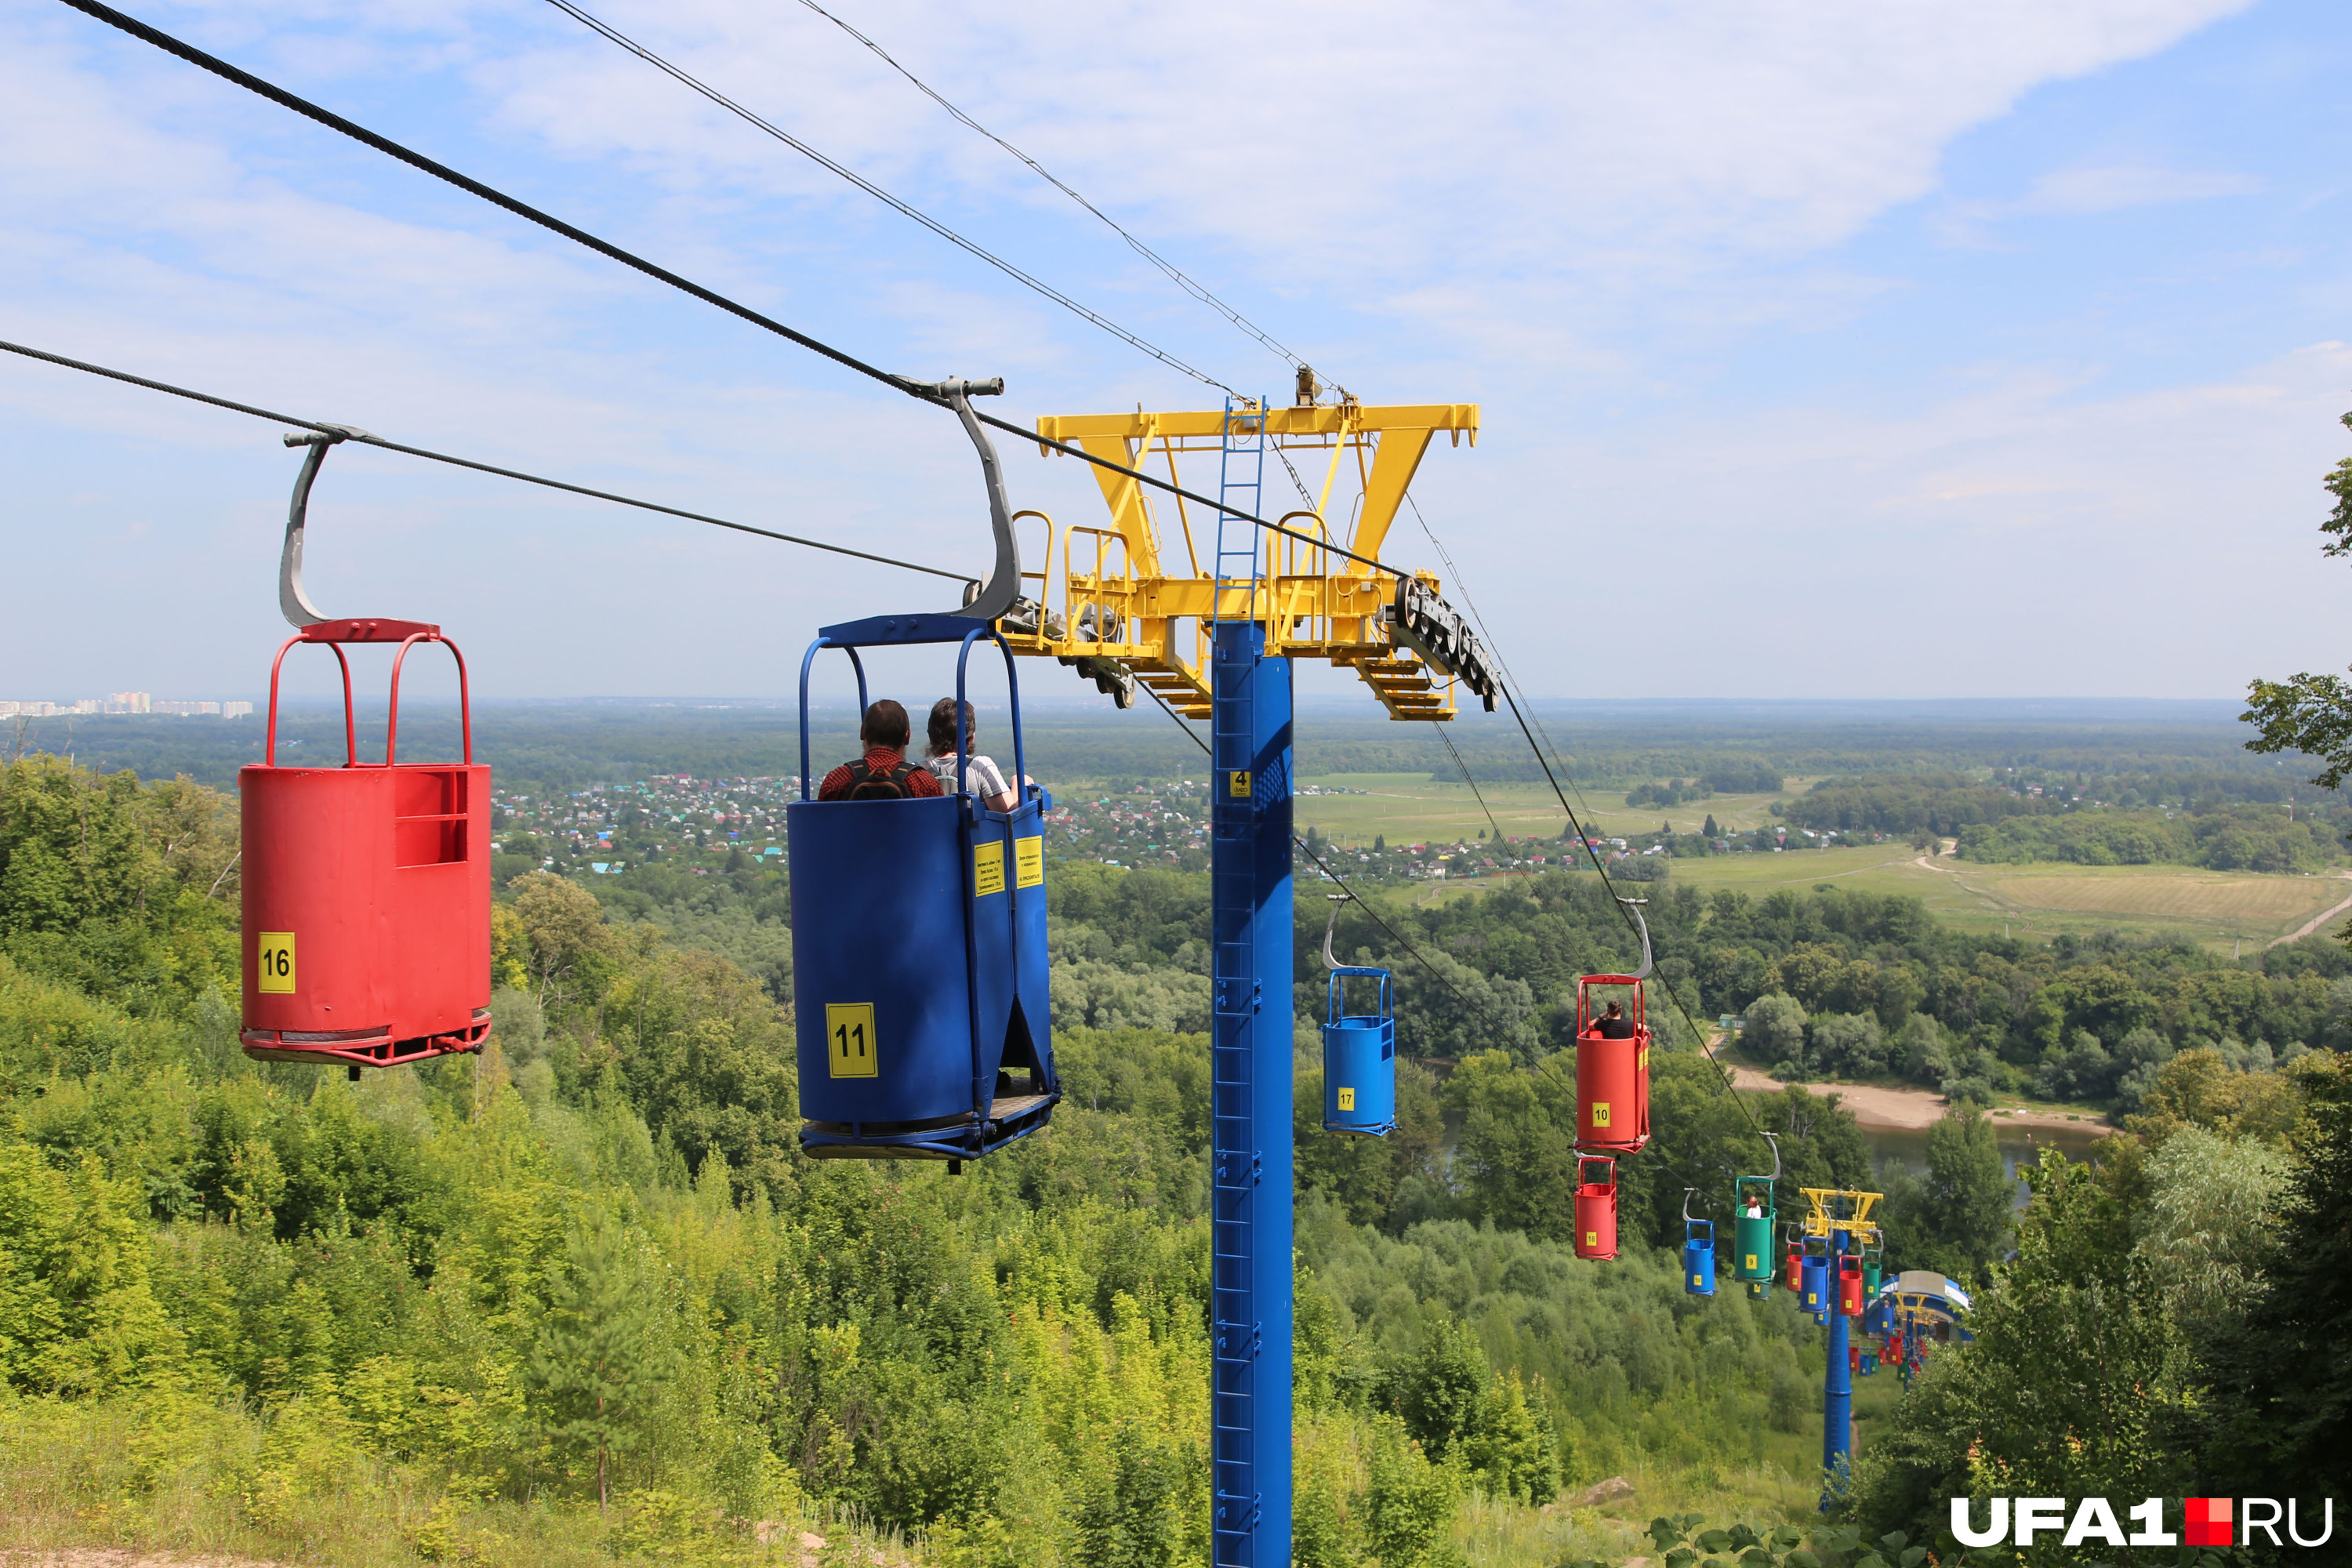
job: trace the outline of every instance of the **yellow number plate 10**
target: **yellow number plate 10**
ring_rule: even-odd
[[[874,1006],[870,1004],[827,1004],[826,1014],[829,1077],[835,1078],[877,1078],[878,1047],[876,1037]]]

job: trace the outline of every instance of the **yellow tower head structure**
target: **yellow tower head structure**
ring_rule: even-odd
[[[999,623],[1014,652],[1058,657],[1117,694],[1139,681],[1186,717],[1209,715],[1208,630],[1215,622],[1248,619],[1264,627],[1267,655],[1326,659],[1356,671],[1394,719],[1444,721],[1457,712],[1457,687],[1467,686],[1492,711],[1499,682],[1474,632],[1444,601],[1436,575],[1374,565],[1423,458],[1438,434],[1475,444],[1480,412],[1475,405],[1367,406],[1351,400],[1318,404],[1302,378],[1301,400],[1292,407],[1238,401],[1223,410],[1039,417],[1036,434],[1118,466],[1094,469],[1109,513],[1108,526],[1058,525],[1040,510],[1014,514],[1045,533],[1039,570],[1022,573],[1037,588]],[[1164,463],[1172,486],[1217,490],[1225,507],[1275,522],[1280,532],[1175,498],[1172,532],[1142,481],[1117,468],[1146,470]],[[1278,513],[1260,498],[1295,481],[1299,505]],[[1187,487],[1182,456],[1199,457],[1200,472]],[[1263,479],[1267,455],[1287,472]],[[1302,471],[1289,454],[1314,453]]]

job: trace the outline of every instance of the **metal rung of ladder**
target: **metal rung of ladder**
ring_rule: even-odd
[[[1261,400],[1255,405],[1227,397],[1221,436],[1220,506],[1261,516],[1267,405]],[[1253,618],[1260,578],[1261,545],[1255,524],[1234,518],[1230,510],[1220,510],[1213,565],[1212,623]],[[1242,597],[1240,615],[1228,615],[1228,597]],[[1227,589],[1246,589],[1246,595],[1227,594]]]

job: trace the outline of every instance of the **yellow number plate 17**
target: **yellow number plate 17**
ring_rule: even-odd
[[[257,990],[263,994],[293,994],[297,991],[294,932],[258,932],[257,943]]]
[[[873,1004],[827,1004],[826,1014],[829,1077],[835,1078],[877,1078],[878,1062]]]

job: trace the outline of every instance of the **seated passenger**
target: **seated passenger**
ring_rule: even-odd
[[[936,778],[921,765],[908,762],[903,754],[910,735],[909,720],[902,705],[886,698],[868,706],[859,735],[866,749],[863,759],[836,767],[824,776],[817,795],[821,801],[887,800],[939,796],[943,793]]]
[[[931,709],[928,722],[929,752],[925,763],[942,791],[954,792],[958,784],[956,703],[953,698],[942,698]],[[1010,812],[1018,805],[1018,797],[990,757],[971,753],[965,759],[964,785],[989,811]],[[976,716],[969,703],[964,704],[965,742],[969,747],[978,742]]]
[[[1606,1039],[1627,1039],[1634,1037],[1635,1030],[1632,1021],[1624,1017],[1621,1003],[1612,1001],[1607,1005],[1604,1013],[1596,1024],[1595,1028],[1600,1037]]]

